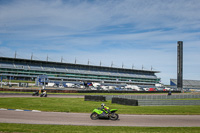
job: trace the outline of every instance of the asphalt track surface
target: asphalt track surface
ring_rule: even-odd
[[[200,115],[131,115],[119,114],[119,120],[115,121],[103,119],[99,120],[91,120],[90,118],[90,114],[88,113],[76,113],[54,112],[39,112],[23,111],[17,110],[19,111],[9,110],[0,110],[0,123],[13,123],[34,124],[44,124],[65,125],[74,125],[95,126],[127,126],[148,127],[200,127]],[[30,97],[30,95],[14,95],[10,94],[12,95],[5,94],[7,95],[0,95],[0,97]],[[75,96],[57,95],[57,97],[72,97],[70,98],[78,97],[83,98],[83,96]],[[53,97],[55,96],[51,95],[48,97]]]
[[[74,125],[95,126],[127,126],[148,127],[200,127],[200,115],[125,115],[121,114],[119,120],[114,121],[105,119],[97,120],[91,120],[90,118],[90,114],[86,113],[75,113],[53,112],[40,112],[22,111],[4,110],[0,110],[0,122],[3,123],[14,123],[35,124],[44,124],[65,125]]]

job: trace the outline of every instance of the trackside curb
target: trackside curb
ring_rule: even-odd
[[[42,111],[36,110],[27,110],[15,109],[8,109],[0,108],[0,111],[7,110],[20,111],[27,111],[36,112],[40,112]]]

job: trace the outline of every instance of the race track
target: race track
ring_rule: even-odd
[[[90,114],[88,113],[76,113],[54,112],[36,112],[17,110],[1,110],[0,108],[0,123],[14,123],[35,124],[45,124],[66,125],[77,125],[98,126],[127,126],[148,127],[200,127],[200,115],[131,115],[119,114],[119,120],[115,121],[107,120],[103,119],[99,120],[91,120],[90,118]],[[30,94],[5,94],[0,93],[0,97],[34,97]],[[76,95],[55,95],[51,94],[53,95],[48,95],[48,97],[56,97],[75,98],[84,98],[84,96]],[[39,98],[41,98],[38,96],[34,96]]]
[[[0,93],[0,97],[33,97],[40,98],[40,96],[32,96],[32,94],[28,94],[14,93]],[[69,95],[55,94],[48,94],[48,97],[52,97],[67,98],[84,98],[84,95]]]
[[[90,114],[86,113],[75,113],[53,112],[40,112],[22,111],[4,110],[0,110],[0,123],[14,123],[35,124],[45,124],[66,125],[77,125],[98,126],[123,126],[152,127],[200,127],[200,115],[127,115],[119,114],[119,120],[115,121],[107,120],[91,120],[90,118]]]

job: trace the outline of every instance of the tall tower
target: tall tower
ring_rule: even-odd
[[[178,41],[177,44],[177,88],[182,91],[183,87],[183,41]]]

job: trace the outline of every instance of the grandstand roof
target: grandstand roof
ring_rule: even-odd
[[[111,69],[114,70],[130,71],[141,72],[155,73],[159,73],[160,71],[144,70],[136,69],[120,68],[115,67],[99,66],[90,65],[78,64],[68,63],[58,62],[48,61],[40,60],[36,60],[26,59],[18,58],[4,57],[0,57],[0,60],[16,61],[18,61],[23,62],[21,61],[28,63],[36,63],[47,64],[51,65],[50,64],[60,65],[64,65],[68,66],[66,65],[75,66],[80,66],[84,67],[97,68],[101,69],[103,68],[111,70]]]

